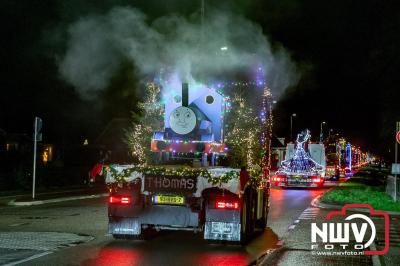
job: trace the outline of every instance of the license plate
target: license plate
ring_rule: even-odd
[[[180,196],[173,196],[159,195],[155,195],[157,196],[153,196],[153,203],[158,204],[164,204],[179,205],[183,205],[184,203],[184,197]]]

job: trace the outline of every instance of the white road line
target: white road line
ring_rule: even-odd
[[[3,265],[6,266],[11,266],[20,264],[28,261],[33,260],[46,255],[53,253],[54,252],[44,252],[42,253],[36,254],[27,258],[14,262]]]
[[[316,218],[316,216],[314,215],[302,215],[298,218],[302,219],[300,218]]]
[[[318,213],[318,211],[305,211],[302,213]]]

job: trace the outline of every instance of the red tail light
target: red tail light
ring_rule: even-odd
[[[272,181],[277,182],[283,181],[284,183],[285,179],[284,176],[276,176],[272,178]]]
[[[113,195],[115,196],[110,196],[108,200],[109,203],[112,204],[131,204],[132,202],[132,198],[129,196],[117,196]]]
[[[315,177],[317,178],[313,177],[312,180],[314,183],[322,183],[323,182],[323,178]]]
[[[217,202],[216,200],[215,207],[218,209],[239,209],[239,202],[233,201],[226,201],[218,200]]]

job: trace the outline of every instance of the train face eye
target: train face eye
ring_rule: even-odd
[[[190,118],[191,116],[192,115],[188,112],[185,114],[186,118]]]
[[[179,118],[180,114],[179,112],[175,112],[174,115],[176,118]]]

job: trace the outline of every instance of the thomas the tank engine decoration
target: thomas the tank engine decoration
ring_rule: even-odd
[[[151,144],[151,151],[160,154],[160,160],[168,160],[172,158],[182,158],[182,156],[188,159],[201,158],[202,165],[216,165],[216,157],[226,155],[227,149],[224,143],[223,121],[224,117],[225,101],[224,97],[214,89],[206,88],[191,92],[187,83],[182,83],[181,95],[166,95],[165,100],[164,131],[160,132],[154,132]]]

